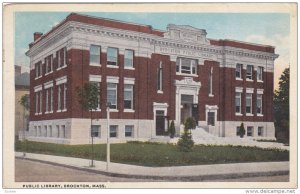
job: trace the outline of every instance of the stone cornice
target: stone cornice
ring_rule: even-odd
[[[167,47],[179,49],[185,49],[193,51],[202,52],[208,53],[216,55],[231,55],[243,57],[262,59],[274,60],[279,56],[276,54],[263,52],[226,46],[206,45],[201,45],[196,43],[192,44],[190,42],[162,37],[144,33],[118,29],[81,23],[72,21],[67,23],[60,27],[49,36],[42,40],[36,44],[27,52],[27,56],[33,56],[42,50],[48,47],[55,42],[60,40],[72,32],[80,32],[86,34],[95,34],[95,35],[127,40],[136,41],[142,41],[150,43],[150,45],[154,45]]]

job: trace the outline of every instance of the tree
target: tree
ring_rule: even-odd
[[[169,129],[169,134],[171,138],[173,138],[175,134],[175,127],[174,122],[172,119]]]
[[[246,131],[245,130],[244,124],[242,123],[241,123],[238,133],[241,138],[243,138],[245,134]]]
[[[94,111],[98,108],[99,98],[98,99],[99,93],[99,85],[98,87],[97,83],[89,82],[84,84],[83,88],[79,88],[79,87],[76,88],[78,97],[78,101],[84,110],[86,110],[90,111],[91,119],[91,124],[90,129],[92,140],[92,162],[91,166],[94,166],[93,162],[94,158],[94,148],[93,144],[94,132],[92,131],[92,127],[93,111]]]
[[[29,94],[24,94],[19,101],[19,102],[23,107],[24,111],[23,112],[24,115],[22,116],[24,117],[23,122],[23,138],[25,141],[25,125],[26,125],[26,128],[27,128],[27,124],[26,124],[25,123],[25,118],[27,121],[28,114],[27,116],[26,111],[30,110],[29,109],[30,101]]]
[[[194,145],[194,141],[192,140],[192,136],[190,130],[195,128],[196,127],[196,123],[194,119],[192,117],[188,117],[190,118],[187,118],[184,124],[184,132],[180,139],[178,141],[177,145],[180,151],[187,152],[191,151],[191,150]]]
[[[290,69],[286,68],[283,72],[280,78],[279,84],[279,88],[274,92],[274,114],[275,120],[276,136],[278,139],[278,134],[283,133],[285,136],[285,140],[289,142],[289,89]]]

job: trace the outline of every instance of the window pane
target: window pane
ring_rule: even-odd
[[[100,137],[100,129],[99,131],[100,127],[99,125],[92,125],[91,132],[91,136],[94,137]]]
[[[133,65],[133,51],[131,50],[125,50],[125,59],[124,66],[128,67],[132,67]]]
[[[117,137],[117,125],[111,125],[110,128],[110,137]]]
[[[115,48],[108,48],[107,51],[107,64],[110,65],[117,65],[117,49]]]
[[[253,136],[253,127],[247,127],[247,136]]]
[[[241,78],[241,64],[237,64],[236,67],[236,78]]]
[[[129,125],[126,125],[125,128],[125,137],[132,137],[133,135],[133,126]]]
[[[247,65],[247,79],[252,79],[252,72],[253,68],[252,65]]]

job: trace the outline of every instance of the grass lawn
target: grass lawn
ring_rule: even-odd
[[[171,144],[146,143],[134,142],[128,142],[130,143],[116,144],[111,144],[111,161],[113,162],[131,164],[146,166],[170,166],[193,165],[208,164],[225,163],[248,162],[279,161],[289,161],[289,151],[285,151],[274,149],[265,149],[254,147],[228,146],[212,146],[196,145],[191,152],[180,152],[176,146]],[[91,159],[91,145],[67,145],[33,142],[26,142],[26,143],[18,141],[15,146],[15,150],[20,152],[25,151],[25,152],[64,156]],[[106,161],[106,144],[94,144],[95,160]]]

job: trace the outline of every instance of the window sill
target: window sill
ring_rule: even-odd
[[[243,81],[243,79],[241,78],[236,77],[236,80],[239,81]]]
[[[124,66],[124,69],[127,70],[135,70],[135,68],[133,67],[128,67]]]
[[[88,65],[91,66],[101,67],[101,64],[91,63]]]
[[[158,90],[157,93],[159,94],[163,94],[163,91],[162,90]]]
[[[50,74],[54,72],[52,71],[47,73],[44,75],[46,76]]]
[[[117,109],[110,109],[110,112],[119,112],[119,110]]]
[[[253,79],[248,79],[247,77],[246,81],[253,82]]]
[[[263,117],[263,114],[257,114],[258,117]]]
[[[255,116],[251,113],[246,113],[246,116]]]
[[[135,111],[136,110],[130,109],[124,109],[124,112],[134,113]]]
[[[58,71],[67,67],[67,65],[64,65],[64,66],[57,68],[56,71]]]
[[[105,67],[110,68],[119,68],[119,66],[117,65],[108,65]]]
[[[35,115],[38,115],[38,113],[35,113]]]
[[[257,80],[258,83],[263,83],[263,80]]]
[[[132,136],[126,136],[128,137],[125,136],[126,139],[131,139],[135,137]]]
[[[239,113],[235,113],[236,116],[243,116],[243,114]]]
[[[62,110],[58,110],[55,112],[62,112]]]
[[[66,112],[67,110],[68,109],[64,109],[60,112]]]
[[[199,76],[195,74],[191,74],[181,73],[176,72],[176,75],[187,76],[193,77],[197,77]]]
[[[213,94],[209,94],[209,97],[214,97],[214,95]]]
[[[102,110],[98,108],[99,109],[94,110],[97,112],[100,112]]]
[[[40,77],[36,77],[35,80],[36,80],[42,77],[43,76],[38,76]]]

